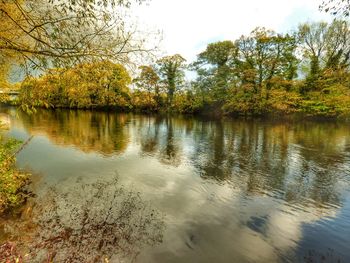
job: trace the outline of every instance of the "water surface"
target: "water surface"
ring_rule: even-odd
[[[34,136],[30,143],[18,156],[18,166],[30,170],[41,178],[35,185],[35,191],[39,195],[51,186],[64,190],[75,184],[81,184],[118,177],[118,183],[139,193],[143,200],[161,214],[164,224],[162,241],[155,245],[144,246],[136,258],[136,262],[350,262],[350,128],[348,124],[337,123],[301,122],[295,123],[253,120],[208,120],[189,117],[172,117],[62,110],[55,111],[41,110],[30,116],[12,109],[1,110],[11,116],[10,136],[22,139]]]

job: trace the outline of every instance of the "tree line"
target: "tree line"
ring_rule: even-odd
[[[54,107],[86,108],[97,107],[113,107],[143,111],[168,111],[186,113],[211,113],[235,115],[259,115],[273,113],[303,113],[313,115],[336,116],[349,114],[350,110],[350,74],[349,70],[350,54],[350,45],[349,22],[335,19],[332,23],[320,22],[301,24],[295,32],[282,34],[263,28],[257,28],[249,34],[234,41],[227,40],[208,44],[205,50],[198,55],[196,60],[190,64],[179,54],[164,57],[149,65],[140,66],[137,76],[132,79],[124,65],[112,63],[108,60],[79,64],[67,70],[53,69],[40,78],[28,78],[21,85],[21,104]],[[185,80],[186,71],[196,72],[196,78],[190,82]]]

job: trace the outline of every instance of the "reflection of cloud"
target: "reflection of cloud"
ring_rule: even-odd
[[[323,153],[333,155],[344,151],[344,136],[350,132],[346,129],[325,128],[320,135],[320,126],[306,126],[302,129],[292,130],[283,125],[273,125],[257,129],[258,125],[248,128],[243,124],[222,127],[225,138],[221,141],[210,134],[218,135],[215,125],[209,126],[199,126],[198,134],[195,126],[194,131],[185,137],[179,126],[173,126],[178,134],[175,138],[177,143],[191,149],[187,152],[181,165],[168,171],[163,165],[152,168],[157,165],[151,155],[144,156],[142,168],[146,171],[152,170],[155,174],[136,171],[129,172],[135,176],[124,179],[130,183],[137,182],[139,189],[154,198],[153,202],[166,211],[168,221],[172,223],[165,239],[165,244],[150,255],[146,253],[142,257],[150,256],[145,261],[154,262],[161,253],[163,261],[172,262],[186,261],[211,262],[230,262],[233,257],[239,262],[257,261],[262,262],[274,262],[284,257],[293,257],[293,253],[303,237],[303,226],[325,219],[336,218],[339,208],[337,186],[343,183],[331,181],[344,161],[328,159],[315,153],[314,147],[319,147]],[[192,165],[190,170],[185,168],[193,154],[190,164],[203,163],[214,165],[213,160],[218,162],[216,169],[225,169],[226,180],[219,184],[214,180],[202,181]],[[321,171],[329,171],[327,178],[316,169],[322,167]],[[332,142],[325,142],[313,132],[322,137],[329,138]],[[202,148],[199,155],[196,149],[199,144]],[[157,184],[148,182],[156,177]],[[199,134],[201,135],[200,140],[193,142]],[[247,190],[249,184],[255,187]],[[314,135],[307,136],[307,131]],[[322,177],[328,184],[323,184]],[[224,168],[231,163],[232,167]],[[140,137],[147,140],[147,136]],[[235,135],[232,139],[231,132]]]
[[[231,262],[233,258],[240,262],[254,261],[271,262],[286,258],[292,262],[296,248],[305,237],[305,225],[316,225],[325,219],[334,220],[342,204],[343,189],[348,188],[349,160],[348,149],[350,133],[347,125],[311,123],[290,124],[241,121],[204,122],[192,119],[133,116],[118,127],[127,134],[122,133],[121,138],[128,138],[128,148],[121,155],[109,156],[60,148],[41,138],[35,138],[19,159],[30,159],[38,167],[45,166],[46,179],[53,178],[60,182],[62,189],[78,176],[82,176],[85,180],[95,180],[97,176],[112,177],[116,169],[121,175],[120,181],[128,187],[132,185],[166,215],[167,230],[164,236],[164,243],[159,247],[144,251],[139,258],[140,262],[214,262]],[[105,130],[106,142],[114,142],[112,138],[117,130],[112,128]],[[41,122],[24,119],[27,129],[38,127]],[[77,122],[92,121],[84,113]],[[104,124],[105,116],[95,120]],[[68,133],[62,132],[67,137],[78,133]],[[42,155],[50,159],[42,163]],[[92,127],[91,140],[96,135]],[[31,146],[37,148],[36,157]],[[92,147],[90,151],[96,151],[101,149]],[[76,131],[77,127],[66,125]],[[62,178],[71,178],[63,182]]]
[[[167,206],[166,211],[168,221],[172,222],[170,228],[160,249],[156,249],[153,255],[147,260],[139,262],[153,262],[159,253],[174,253],[165,261],[174,262],[214,262],[231,262],[233,257],[239,262],[274,262],[282,256],[296,250],[298,243],[303,237],[303,224],[311,224],[321,219],[335,217],[337,212],[336,208],[330,207],[326,209],[315,207],[310,207],[305,211],[303,207],[293,208],[286,202],[276,202],[274,198],[258,196],[251,198],[245,198],[242,189],[212,184],[199,185],[196,181],[191,182],[183,176],[175,177],[166,177],[167,183],[164,188],[154,187],[142,183],[148,179],[140,180],[134,177],[140,185],[138,187],[151,196],[156,191],[158,196],[163,198],[160,202],[157,197],[152,201],[162,207]],[[291,209],[296,211],[290,213]]]

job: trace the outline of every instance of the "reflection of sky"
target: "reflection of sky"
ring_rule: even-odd
[[[350,242],[349,244],[350,230],[349,226],[350,214],[350,197],[348,196],[344,203],[344,205],[335,218],[328,218],[326,217],[314,224],[304,224],[301,229],[305,236],[298,245],[298,253],[303,254],[313,254],[318,260],[325,256],[325,262],[338,262],[338,259],[345,258],[343,262],[349,262],[350,258],[349,251]],[[337,244],[336,248],[335,250],[333,244]]]
[[[246,186],[253,171],[259,176],[266,176],[263,171],[255,171],[253,167],[240,168],[236,167],[237,175],[229,180],[220,182],[213,179],[203,180],[198,173],[198,168],[193,165],[196,160],[205,160],[211,153],[210,145],[215,138],[208,140],[209,127],[217,127],[211,122],[205,131],[188,128],[187,133],[183,123],[174,121],[172,124],[174,137],[172,141],[176,144],[180,161],[177,165],[162,162],[159,155],[166,146],[168,127],[164,121],[159,124],[159,147],[157,151],[147,154],[141,154],[141,142],[144,138],[145,123],[140,126],[140,119],[133,117],[133,121],[128,122],[125,128],[131,139],[124,152],[108,156],[91,151],[87,153],[80,151],[78,145],[63,146],[55,144],[54,138],[45,135],[45,127],[19,155],[18,162],[21,167],[29,167],[34,171],[42,175],[42,182],[56,184],[62,187],[76,181],[77,177],[82,177],[84,182],[92,181],[98,178],[109,178],[118,173],[122,184],[132,187],[141,192],[142,196],[165,215],[167,226],[163,244],[155,248],[146,249],[140,256],[140,262],[274,262],[280,260],[288,262],[295,260],[295,253],[301,257],[311,249],[324,253],[328,247],[336,248],[334,255],[350,260],[346,247],[350,240],[350,223],[349,192],[344,191],[349,188],[348,179],[340,178],[339,183],[332,191],[338,191],[342,197],[339,205],[328,203],[320,205],[308,196],[290,203],[283,199],[283,189],[260,189],[260,191],[247,192]],[[286,184],[294,183],[295,177],[305,161],[304,145],[289,144],[287,148],[288,155],[287,162],[290,169],[286,171]],[[257,130],[254,147],[256,154],[253,160],[260,164],[264,162],[262,145],[266,139],[261,125]],[[225,131],[224,147],[232,143],[235,155],[239,156],[239,149],[244,146],[243,134],[237,132],[232,141],[229,140],[230,134]],[[23,139],[27,136],[20,119],[16,120],[10,134]],[[203,151],[198,155],[193,137],[198,136]],[[310,171],[304,175],[303,180],[307,180],[316,174],[314,163]],[[346,148],[343,137],[335,149]],[[278,141],[278,137],[272,137],[271,147]],[[156,125],[151,121],[150,126],[152,130]],[[276,145],[275,151],[281,151]]]

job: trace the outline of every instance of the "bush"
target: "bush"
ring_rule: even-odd
[[[21,172],[15,168],[15,157],[13,154],[14,150],[19,147],[20,143],[19,141],[12,139],[5,140],[3,137],[0,137],[0,214],[10,210],[18,207],[23,204],[29,195],[25,189],[29,181],[29,175],[25,173]]]
[[[124,108],[130,106],[130,91],[128,86],[132,81],[126,69],[121,65],[113,63],[109,61],[102,61],[102,62],[82,64],[67,70],[57,69],[49,71],[47,74],[39,78],[29,78],[24,81],[21,86],[21,90],[20,101],[22,105],[26,105],[44,107],[59,107],[84,108],[114,106]]]

